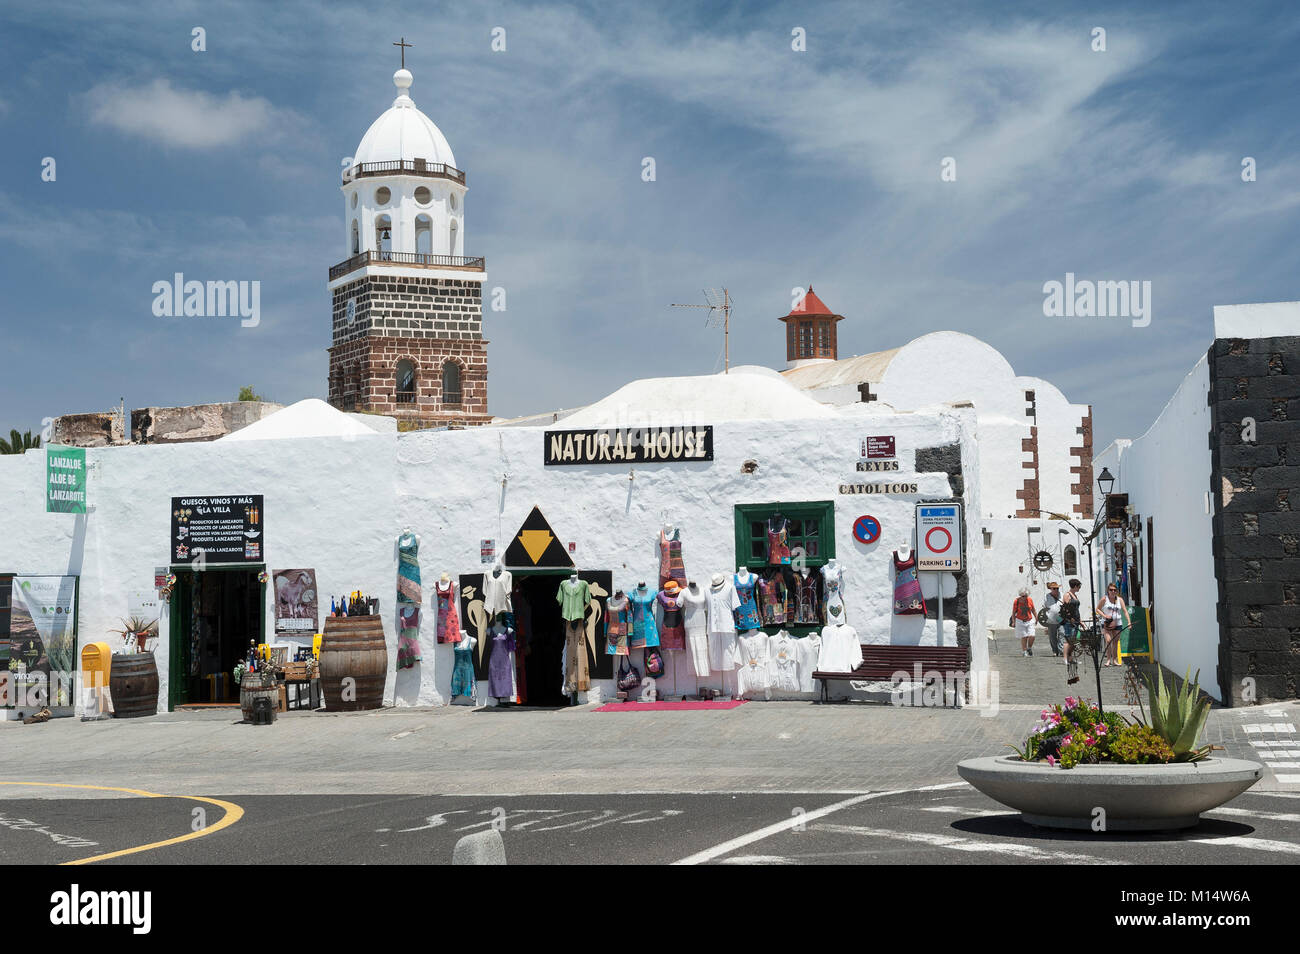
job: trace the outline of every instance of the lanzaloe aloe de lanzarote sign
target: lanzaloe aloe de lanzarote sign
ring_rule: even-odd
[[[86,465],[84,448],[80,448],[53,445],[47,446],[46,501],[47,512],[85,514],[86,510]]]

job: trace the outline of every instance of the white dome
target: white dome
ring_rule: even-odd
[[[403,68],[394,74],[394,81],[399,93],[391,107],[375,120],[363,137],[354,154],[355,164],[421,159],[431,163],[442,163],[455,168],[455,159],[447,140],[435,124],[415,106],[407,93],[412,81],[412,74]]]

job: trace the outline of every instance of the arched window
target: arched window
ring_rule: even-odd
[[[416,252],[422,254],[432,254],[432,223],[429,215],[417,215],[415,221],[415,228]]]
[[[360,250],[358,222],[354,219],[351,226],[351,250],[353,255],[359,254]]]
[[[459,365],[449,360],[444,363],[442,370],[442,403],[446,406],[460,406],[462,402],[462,395],[460,369]]]
[[[375,248],[379,251],[381,260],[391,260],[391,254],[393,247],[391,231],[391,220],[388,214],[376,217],[375,236]]]
[[[1076,574],[1078,571],[1077,558],[1077,552],[1074,546],[1066,546],[1064,550],[1063,563],[1063,571],[1067,574]]]
[[[449,247],[448,254],[453,256],[457,254],[457,249],[458,225],[455,219],[450,222],[449,233]]]
[[[409,404],[416,402],[416,384],[415,367],[409,359],[402,359],[397,362],[396,369],[396,403]]]

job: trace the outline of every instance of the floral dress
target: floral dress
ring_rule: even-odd
[[[435,585],[435,594],[437,602],[437,643],[459,643],[461,639],[460,628],[456,603],[456,586],[449,581],[445,586],[440,583]]]
[[[743,632],[760,628],[762,624],[760,620],[755,595],[755,588],[758,581],[757,577],[751,574],[747,583],[742,583],[738,574],[733,576],[733,583],[736,594],[740,602],[740,606],[735,610],[735,621],[737,630]]]

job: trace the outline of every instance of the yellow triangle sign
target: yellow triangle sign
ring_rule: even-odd
[[[535,565],[538,563],[554,538],[550,530],[524,530],[520,532],[518,539]]]

